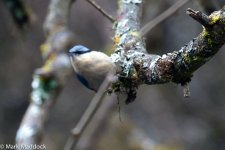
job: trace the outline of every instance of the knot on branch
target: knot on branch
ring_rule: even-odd
[[[147,83],[153,83],[153,80],[149,81],[149,76],[146,74],[149,74],[149,68],[154,69],[150,67],[152,67],[160,57],[161,56],[148,54],[138,51],[134,50],[130,50],[121,57],[117,57],[119,59],[115,59],[116,54],[113,54],[111,57],[113,56],[115,61],[119,66],[120,70],[118,74],[117,73],[118,79],[118,81],[112,85],[112,88],[114,92],[119,92],[126,93],[127,95],[126,104],[128,104],[134,101],[136,97],[137,90],[139,86],[139,85]]]
[[[118,82],[114,83],[113,86],[113,91],[118,92],[124,92],[127,94],[127,98],[125,102],[127,104],[134,101],[135,100],[138,87],[139,86],[141,81],[139,77],[140,73],[141,59],[137,59],[135,58],[140,58],[145,56],[145,54],[134,50],[130,50],[119,59],[117,59],[115,63],[117,63],[119,66],[120,70],[118,76]],[[110,56],[115,58],[115,55]]]

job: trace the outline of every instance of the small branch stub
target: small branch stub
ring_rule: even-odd
[[[207,15],[199,11],[194,11],[194,10],[190,8],[189,7],[186,11],[187,14],[195,20],[204,26],[204,27],[209,28],[211,27],[210,22],[210,21]]]
[[[183,85],[183,89],[184,97],[186,98],[190,97],[190,93],[189,84],[187,83]]]

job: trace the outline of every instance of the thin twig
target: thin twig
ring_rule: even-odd
[[[76,146],[77,149],[82,150],[92,149],[93,145],[96,145],[94,144],[100,140],[96,139],[96,135],[97,136],[102,133],[98,131],[102,131],[102,126],[108,125],[107,124],[108,120],[110,119],[112,114],[114,111],[115,110],[113,106],[114,106],[117,95],[114,93],[113,93],[103,101],[98,109],[95,114],[93,118],[89,124],[86,130],[88,130],[82,136]]]
[[[107,76],[101,85],[98,91],[95,95],[93,99],[91,101],[88,107],[82,116],[80,120],[77,125],[76,125],[74,129],[72,129],[71,134],[72,134],[67,141],[65,145],[64,150],[72,150],[75,145],[76,145],[82,134],[86,128],[88,124],[93,117],[100,105],[104,98],[106,91],[106,90],[109,86],[112,81],[113,72],[109,72]]]
[[[87,0],[88,4],[89,3],[98,10],[101,14],[107,18],[112,22],[115,22],[115,19],[103,9],[99,6],[101,5],[98,5],[95,1],[91,0]]]
[[[180,0],[178,1],[165,11],[155,18],[147,23],[147,24],[142,27],[139,33],[141,38],[143,36],[145,35],[153,28],[167,18],[174,13],[180,8],[188,2],[190,0]]]

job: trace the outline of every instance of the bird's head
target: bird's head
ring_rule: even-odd
[[[91,50],[88,48],[82,45],[77,45],[75,46],[69,50],[69,55],[71,56],[75,55],[79,55],[90,52]]]

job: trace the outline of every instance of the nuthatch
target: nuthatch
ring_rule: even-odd
[[[77,77],[81,83],[82,83],[88,88],[92,90],[97,91],[100,86],[104,80],[110,70],[115,70],[115,65],[107,55],[101,52],[96,51],[92,51],[88,48],[81,45],[77,45],[70,49],[69,51],[71,63],[76,73]]]

